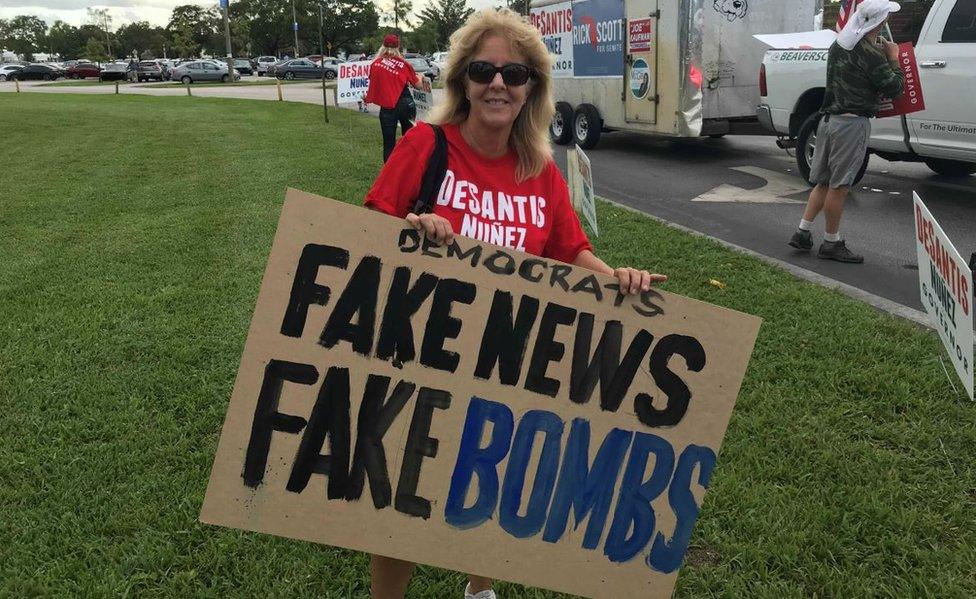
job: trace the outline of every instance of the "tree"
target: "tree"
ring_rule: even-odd
[[[98,37],[93,36],[88,38],[87,42],[83,51],[83,56],[94,62],[103,62],[110,59],[103,40]]]
[[[186,24],[178,26],[175,30],[170,30],[170,45],[175,56],[182,58],[188,58],[198,56],[200,49],[200,45],[195,42],[193,30]]]
[[[154,58],[163,55],[163,46],[167,43],[168,36],[164,29],[150,25],[147,21],[138,21],[120,27],[116,34],[119,47],[123,54],[128,55],[135,54],[144,58]]]
[[[7,48],[8,45],[7,38],[9,34],[9,27],[10,29],[9,21],[5,19],[0,19],[0,49]]]
[[[80,29],[58,19],[52,26],[47,35],[48,41],[48,47],[55,53],[64,58],[74,59],[83,55],[86,48],[86,39],[84,38]]]
[[[404,33],[402,44],[404,48],[408,49],[413,52],[430,53],[437,51],[441,46],[439,42],[439,26],[433,21],[427,20],[422,23],[411,31]]]
[[[463,25],[474,10],[466,6],[466,0],[431,0],[419,15],[423,23],[432,23],[436,30],[436,49],[446,49],[451,34]]]
[[[17,15],[10,20],[7,27],[6,42],[10,50],[28,60],[32,60],[34,52],[43,48],[45,42],[47,27],[46,23],[34,15]]]
[[[408,27],[412,26],[410,13],[413,11],[413,4],[412,0],[391,0],[391,4],[388,10],[383,12],[384,21],[394,26],[395,31],[399,34],[401,31],[401,24]]]
[[[506,0],[506,6],[510,9],[519,14],[528,14],[528,9],[530,0]]]
[[[173,47],[177,46],[175,36],[176,32],[180,32],[181,42],[185,48],[195,44],[197,53],[202,49],[212,51],[218,48],[222,48],[223,31],[219,14],[215,7],[206,8],[196,5],[191,4],[187,5],[181,5],[174,8],[169,22],[166,28],[173,40]],[[191,45],[187,39],[187,35],[192,41]]]
[[[113,19],[106,8],[99,9],[91,8],[86,8],[89,22],[97,27],[104,34],[107,52],[110,57],[114,56],[112,51],[111,28]]]

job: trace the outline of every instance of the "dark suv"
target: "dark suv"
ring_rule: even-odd
[[[139,82],[151,80],[162,81],[169,79],[169,75],[168,68],[156,61],[142,61],[138,63],[137,72],[137,78]]]

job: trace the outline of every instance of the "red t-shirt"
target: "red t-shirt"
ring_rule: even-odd
[[[390,109],[395,107],[407,83],[416,81],[417,75],[411,64],[402,58],[388,54],[373,61],[370,68],[369,85],[365,98],[365,102],[376,104],[383,108]]]
[[[499,159],[487,158],[475,152],[465,141],[456,125],[442,125],[448,147],[448,168],[433,211],[450,221],[455,234],[549,258],[572,263],[581,251],[592,248],[571,205],[567,184],[552,159],[539,175],[520,183],[516,181],[517,156],[514,150]],[[366,196],[366,206],[400,218],[405,217],[412,209],[420,190],[422,176],[434,147],[434,133],[430,125],[420,122],[402,137]]]

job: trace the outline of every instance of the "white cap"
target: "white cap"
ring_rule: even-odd
[[[868,33],[883,23],[890,13],[898,12],[901,8],[898,3],[887,0],[863,0],[857,7],[855,11],[850,17],[838,37],[837,44],[849,51]]]

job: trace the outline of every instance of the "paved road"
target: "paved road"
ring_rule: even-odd
[[[865,254],[865,265],[852,265],[818,260],[813,253],[801,253],[785,245],[800,219],[808,190],[797,176],[794,160],[776,147],[772,138],[757,136],[727,137],[723,139],[670,140],[620,132],[604,136],[598,146],[587,154],[593,165],[595,193],[645,212],[831,278],[921,311],[918,295],[912,202],[912,190],[918,192],[965,258],[976,250],[976,175],[961,181],[938,177],[922,164],[894,163],[873,156],[868,172],[849,200],[840,231],[854,251]],[[556,150],[557,161],[565,169],[565,148]],[[817,244],[822,236],[822,216],[814,227]]]
[[[852,249],[865,255],[865,265],[850,265],[818,260],[813,253],[800,253],[785,245],[800,218],[807,190],[796,174],[795,163],[767,137],[742,136],[719,139],[671,140],[621,132],[605,135],[597,148],[588,152],[593,168],[596,193],[626,205],[825,276],[919,310],[912,210],[912,190],[918,191],[964,257],[976,250],[976,176],[957,181],[938,177],[921,164],[891,163],[873,156],[869,171],[849,201],[841,231]],[[276,86],[193,87],[194,96],[277,100]],[[321,104],[321,90],[318,82],[283,85],[285,100]],[[114,93],[114,87],[43,87],[26,81],[21,88],[31,92]],[[125,85],[121,92],[151,95],[184,95],[183,88]],[[565,148],[556,147],[557,162],[565,169]],[[14,91],[14,83],[0,83],[0,92]],[[814,238],[822,237],[822,219],[818,221]]]

